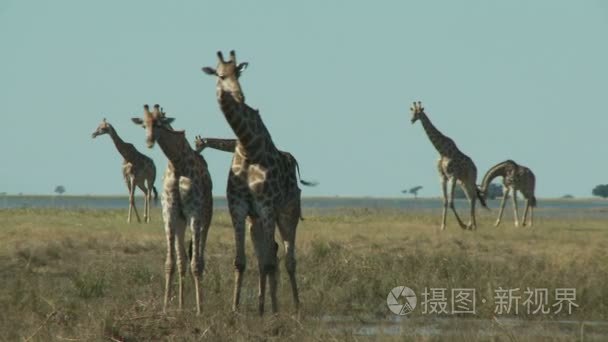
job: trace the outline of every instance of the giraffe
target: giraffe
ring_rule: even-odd
[[[429,139],[440,155],[437,166],[440,175],[443,198],[443,208],[441,230],[446,229],[446,217],[448,205],[451,208],[461,228],[466,229],[476,229],[475,209],[476,199],[479,198],[481,205],[487,208],[485,200],[481,195],[476,183],[477,171],[476,167],[472,159],[460,151],[452,139],[444,135],[433,125],[428,117],[425,113],[420,101],[413,103],[411,120],[412,124],[420,120]],[[470,207],[470,218],[469,222],[466,226],[460,218],[454,206],[454,190],[457,182],[461,185],[469,201]],[[450,185],[448,198],[447,185],[448,181]]]
[[[109,134],[118,151],[123,157],[122,171],[129,193],[129,209],[127,222],[131,222],[132,211],[134,211],[138,221],[141,222],[135,203],[134,197],[135,187],[139,187],[144,193],[144,222],[150,222],[150,201],[154,192],[154,200],[156,203],[158,195],[154,185],[156,174],[156,170],[155,165],[152,159],[139,152],[132,144],[124,142],[117,133],[113,126],[104,118],[92,135],[92,139],[104,134]]]
[[[212,215],[213,202],[212,197],[212,184],[206,161],[203,157],[191,148],[185,137],[185,132],[172,130],[170,124],[175,118],[168,118],[155,104],[153,113],[149,112],[149,107],[145,104],[143,119],[136,117],[131,120],[136,124],[141,125],[146,129],[146,142],[148,147],[152,148],[156,141],[170,162],[164,175],[162,203],[166,237],[167,249],[165,268],[164,312],[166,312],[171,293],[171,284],[174,268],[174,255],[176,255],[179,278],[179,309],[183,309],[183,288],[186,269],[186,260],[184,240],[186,225],[190,227],[194,246],[191,261],[191,270],[194,280],[197,315],[201,313],[201,292],[200,285],[204,269],[204,252]]]
[[[276,277],[278,244],[274,241],[275,225],[278,225],[280,235],[286,251],[285,264],[290,281],[295,309],[299,310],[299,298],[296,277],[295,238],[300,215],[300,190],[292,174],[293,167],[289,158],[277,149],[258,112],[247,105],[239,80],[240,74],[247,68],[247,63],[237,64],[235,52],[230,51],[230,61],[225,61],[221,52],[217,52],[218,60],[217,68],[206,67],[201,70],[209,75],[216,76],[217,99],[227,122],[237,137],[237,141],[228,178],[227,195],[229,209],[234,228],[236,250],[235,263],[235,284],[233,296],[233,310],[238,310],[243,277],[245,269],[245,226],[247,217],[250,235],[258,261],[259,274],[258,295],[258,313],[264,315],[266,284],[268,278],[273,313],[278,311],[276,292],[277,282]]]
[[[483,178],[482,183],[480,188],[482,197],[486,198],[488,188],[493,179],[499,177],[503,177],[503,195],[497,220],[495,224],[496,228],[500,224],[507,197],[508,197],[510,190],[513,190],[512,199],[514,211],[514,225],[517,227],[519,223],[518,219],[517,194],[518,189],[527,201],[522,220],[522,226],[526,226],[528,210],[530,210],[530,226],[533,226],[533,209],[536,205],[535,188],[535,175],[529,168],[518,164],[512,160],[506,160],[491,167]]]

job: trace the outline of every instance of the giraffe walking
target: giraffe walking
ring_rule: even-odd
[[[528,168],[518,164],[512,160],[506,160],[491,167],[483,178],[481,188],[482,197],[487,198],[487,191],[491,182],[498,177],[503,177],[503,195],[497,220],[494,226],[499,227],[508,195],[511,189],[513,191],[512,198],[514,213],[514,224],[517,228],[519,224],[519,219],[517,201],[517,191],[519,190],[526,200],[526,204],[522,219],[522,226],[526,226],[527,215],[530,210],[530,226],[533,226],[533,209],[536,205],[535,188],[535,174]]]
[[[296,277],[295,238],[300,215],[300,190],[294,177],[290,176],[293,169],[291,159],[277,149],[258,112],[247,105],[238,79],[248,63],[237,64],[235,52],[231,51],[229,60],[225,61],[221,52],[217,52],[218,60],[217,70],[210,67],[202,68],[205,73],[217,77],[217,98],[221,109],[228,123],[237,137],[237,142],[228,179],[227,192],[228,205],[234,228],[236,248],[235,267],[235,285],[233,299],[233,311],[238,309],[245,265],[245,222],[248,217],[250,235],[253,242],[259,268],[258,305],[259,314],[263,316],[267,279],[269,283],[269,288],[273,312],[278,312],[276,271],[278,246],[274,239],[275,225],[277,225],[286,251],[285,265],[289,276],[295,308],[299,311],[299,298]]]
[[[149,148],[153,147],[156,141],[169,161],[164,177],[162,202],[166,236],[167,250],[165,266],[165,279],[164,310],[165,312],[171,295],[171,284],[174,271],[174,256],[176,256],[179,276],[179,309],[183,309],[183,289],[186,270],[186,256],[184,238],[186,226],[190,227],[194,247],[191,259],[191,270],[194,280],[197,315],[201,313],[201,292],[200,285],[204,269],[204,254],[207,237],[211,221],[213,205],[212,194],[212,184],[206,162],[203,157],[192,149],[186,139],[184,131],[174,131],[169,124],[175,119],[166,117],[159,109],[159,105],[155,105],[153,114],[145,104],[143,118],[132,118],[133,122],[143,126],[146,131],[146,142]]]
[[[413,103],[411,120],[412,124],[420,120],[429,139],[440,155],[437,166],[441,179],[441,183],[443,198],[443,208],[441,230],[446,229],[446,218],[448,205],[451,208],[461,228],[466,229],[476,229],[475,209],[476,199],[479,198],[481,205],[487,208],[485,201],[476,185],[477,169],[472,159],[460,151],[452,139],[444,135],[433,125],[428,117],[425,113],[420,101]],[[469,222],[466,226],[460,218],[454,206],[454,194],[455,186],[457,182],[461,185],[469,201],[470,207],[470,218]],[[448,195],[447,182],[450,182]]]
[[[92,139],[100,135],[109,134],[118,151],[123,157],[122,171],[129,193],[129,209],[127,221],[131,222],[132,211],[134,211],[138,222],[141,222],[135,203],[134,197],[135,187],[139,187],[144,193],[144,222],[150,222],[150,204],[152,197],[152,191],[154,194],[154,200],[156,203],[158,195],[154,185],[156,174],[156,170],[155,165],[152,159],[139,152],[132,144],[124,142],[117,133],[113,126],[104,118],[92,135]]]

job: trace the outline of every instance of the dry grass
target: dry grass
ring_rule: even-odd
[[[491,225],[494,214],[482,213],[478,232],[466,232],[459,229],[451,217],[447,231],[438,232],[439,213],[426,211],[402,212],[387,210],[338,210],[327,213],[306,213],[307,219],[300,224],[297,243],[298,277],[303,305],[300,316],[294,317],[288,280],[282,266],[279,288],[280,315],[257,318],[257,270],[250,244],[242,311],[234,315],[230,310],[233,275],[233,238],[229,217],[221,210],[215,215],[206,252],[203,315],[194,317],[190,281],[187,277],[186,311],[178,312],[174,302],[168,315],[161,314],[165,244],[158,211],[153,212],[153,224],[126,224],[124,210],[76,210],[16,209],[0,211],[0,338],[4,340],[177,340],[285,340],[362,339],[356,332],[370,322],[392,317],[385,304],[388,291],[397,285],[406,285],[420,293],[424,287],[475,288],[479,297],[491,299],[495,288],[543,288],[572,287],[577,289],[579,308],[571,315],[527,315],[521,312],[517,317],[534,322],[560,320],[607,320],[608,311],[608,229],[604,221],[573,217],[566,219],[539,219],[535,228],[513,228],[507,219],[498,230]],[[480,339],[479,328],[460,325],[455,339]],[[478,305],[475,319],[491,321],[494,316],[494,305]],[[411,326],[423,326],[431,317],[417,310],[411,314]],[[340,324],[322,317],[349,317],[349,329],[337,329]],[[498,340],[510,340],[515,331],[507,327],[497,332]],[[438,336],[409,335],[412,340],[435,340]],[[578,336],[579,331],[564,332],[565,340]],[[452,316],[444,322],[460,322]],[[379,335],[384,339],[398,339],[393,336]]]

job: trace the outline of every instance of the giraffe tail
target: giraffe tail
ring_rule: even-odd
[[[158,195],[157,190],[154,185],[152,188],[154,195],[154,204],[157,205],[158,203]]]
[[[477,196],[480,202],[483,207],[489,210],[489,207],[488,209],[487,204],[483,195],[480,189],[478,188],[477,187],[476,192]]]
[[[318,182],[314,182],[308,181],[301,179],[301,176],[298,162],[297,161],[294,157],[293,160],[295,163],[296,168],[298,176],[299,181],[302,185],[306,186],[313,187],[318,185]]]
[[[529,200],[529,205],[532,207],[536,207],[537,205],[536,197],[535,196],[531,196],[531,198]]]

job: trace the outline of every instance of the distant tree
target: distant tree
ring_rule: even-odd
[[[402,190],[402,193],[409,193],[413,194],[416,199],[417,197],[419,189],[420,191],[423,187],[424,186],[419,186],[421,185],[413,187],[408,190]]]
[[[604,198],[607,198],[608,196],[608,184],[599,184],[601,185],[597,185],[592,191],[592,195]]]
[[[487,198],[490,199],[494,199],[498,197],[502,197],[503,195],[503,186],[499,184],[493,183],[491,184],[490,184],[488,189],[487,192]]]
[[[57,187],[56,185],[54,192],[58,194],[59,195],[61,195],[66,192],[66,190],[64,186],[62,185],[58,185]]]
[[[575,197],[569,194],[565,194],[565,195],[561,197],[564,199],[572,199]]]

